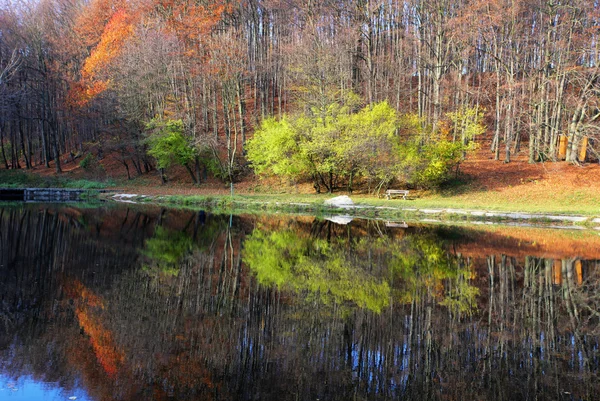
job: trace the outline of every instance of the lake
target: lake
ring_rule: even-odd
[[[298,216],[225,215],[130,205],[79,209],[77,204],[61,205],[1,204],[0,210],[0,400],[535,400],[600,400],[600,290],[600,234],[593,230],[565,230],[487,225],[434,225]]]

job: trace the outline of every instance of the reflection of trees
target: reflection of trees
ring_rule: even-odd
[[[423,393],[433,395],[435,379],[431,375],[436,368],[437,358],[442,351],[441,342],[435,335],[440,319],[455,326],[462,324],[460,316],[468,316],[476,310],[477,289],[472,283],[473,271],[467,260],[451,254],[434,234],[426,231],[398,238],[388,235],[369,236],[360,234],[362,229],[332,232],[331,228],[313,224],[309,232],[298,226],[272,230],[256,228],[244,243],[244,260],[262,285],[278,286],[283,291],[297,292],[305,302],[295,301],[285,322],[295,328],[286,331],[294,334],[287,340],[292,344],[321,344],[318,350],[305,349],[301,351],[313,355],[320,354],[324,356],[303,366],[305,372],[326,371],[329,361],[343,362],[338,369],[346,373],[328,379],[330,383],[353,382],[361,392],[372,397],[393,397],[404,393],[404,397],[419,399]],[[328,313],[322,311],[318,303],[343,305],[348,302],[362,308],[343,309],[345,318],[335,314],[339,307]],[[385,346],[393,341],[403,337],[404,347]],[[343,334],[336,339],[329,338],[328,333],[337,332]],[[340,399],[353,395],[340,393]],[[313,323],[305,328],[307,320]]]
[[[258,399],[271,400],[322,399],[338,400],[359,399],[593,399],[600,393],[598,348],[598,262],[573,259],[557,261],[532,256],[520,259],[506,255],[475,259],[454,254],[452,241],[427,228],[391,231],[374,223],[356,221],[344,227],[327,223],[242,217],[224,217],[191,212],[126,209],[72,213],[57,209],[0,209],[0,317],[0,359],[6,369],[71,386],[81,381],[95,399],[162,399],[195,400]],[[163,274],[166,265],[178,274]]]
[[[97,289],[103,289],[113,273],[135,263],[137,255],[127,242],[118,241],[119,232],[99,240],[100,228],[92,218],[88,220],[74,209],[0,207],[0,317],[0,351],[1,369],[11,375],[31,375],[37,380],[57,384],[66,390],[83,384],[94,396],[107,379],[107,375],[97,357],[102,350],[112,351],[96,336],[96,344],[80,324],[80,317],[87,318],[87,327],[101,336],[101,322],[93,321],[94,315],[83,316],[73,293],[90,301],[90,294],[83,285],[68,285],[79,281],[72,278],[77,277],[90,283]],[[97,399],[114,399],[97,395]]]
[[[260,284],[267,286],[275,286],[301,293],[303,297],[315,296],[324,304],[350,302],[360,307],[379,312],[389,305],[393,289],[393,297],[402,303],[409,304],[419,298],[422,293],[426,294],[429,302],[437,302],[456,313],[469,313],[475,308],[478,291],[471,283],[473,272],[465,261],[448,253],[436,237],[430,234],[417,234],[401,239],[394,239],[390,237],[365,237],[347,238],[339,237],[315,238],[295,229],[269,230],[257,228],[244,243],[244,261],[255,274]]]
[[[581,270],[577,273],[575,259],[555,260],[529,256],[523,262],[506,255],[487,257],[488,278],[487,285],[481,290],[487,293],[485,315],[487,322],[487,330],[474,345],[480,349],[481,375],[493,390],[499,394],[506,394],[506,388],[512,389],[516,382],[522,387],[513,389],[522,399],[528,394],[535,394],[541,399],[594,399],[599,391],[595,381],[599,366],[597,333],[592,335],[597,323],[587,318],[590,314],[581,314],[582,309],[595,308],[586,298],[593,297],[596,290],[581,284]],[[586,282],[592,283],[600,266],[598,262],[584,261],[585,268],[592,273]],[[579,300],[577,294],[588,294]],[[578,261],[579,270],[582,263]]]
[[[186,255],[191,252],[193,245],[191,237],[181,232],[171,231],[159,226],[155,231],[153,237],[146,240],[143,255],[150,259],[151,265],[145,266],[144,269],[150,272],[159,272],[168,275],[177,275],[179,264]]]
[[[379,312],[389,304],[390,290],[389,284],[371,273],[373,266],[372,261],[354,258],[347,251],[344,241],[329,241],[307,237],[291,230],[268,232],[256,229],[244,243],[244,262],[256,273],[258,282],[269,287],[274,285],[301,293],[305,296],[315,296],[318,301],[326,304],[350,302],[360,307]]]
[[[391,253],[389,265],[390,272],[397,282],[399,287],[398,296],[402,303],[411,303],[425,297],[429,303],[436,302],[448,308],[452,314],[469,314],[476,309],[476,298],[479,293],[479,289],[472,284],[474,273],[468,260],[450,253],[446,250],[438,237],[429,233],[422,233],[410,236],[400,241],[384,241],[382,250],[386,250]]]
[[[243,322],[236,313],[242,295],[240,287],[243,280],[240,254],[242,235],[238,224],[229,225],[229,218],[214,216],[208,217],[200,211],[183,216],[165,212],[159,222],[152,237],[144,242],[142,268],[123,273],[106,294],[107,306],[103,319],[113,328],[116,341],[128,350],[128,368],[135,367],[134,378],[143,384],[142,398],[173,395],[180,399],[201,399],[200,394],[221,393],[220,380],[227,370],[239,339],[231,334],[239,330]],[[177,221],[186,223],[181,227],[173,226]]]

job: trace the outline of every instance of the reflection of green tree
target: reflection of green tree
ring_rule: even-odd
[[[257,229],[246,239],[243,259],[263,286],[274,285],[316,297],[326,303],[341,303],[350,302],[360,307],[379,312],[388,305],[392,297],[403,303],[419,302],[428,299],[448,308],[454,313],[471,313],[476,307],[477,288],[471,284],[472,272],[470,267],[462,258],[451,255],[443,247],[443,243],[433,234],[414,234],[398,240],[386,237],[374,238],[364,237],[356,240],[336,239],[329,241],[313,238],[291,230],[271,232]]]
[[[244,261],[253,271],[261,284],[267,286],[275,285],[315,297],[325,304],[336,303],[340,304],[349,302],[379,313],[389,303],[390,295],[389,284],[370,274],[366,268],[349,259],[346,250],[339,242],[328,243],[324,240],[301,237],[298,233],[288,230],[270,233],[256,229],[247,239],[244,246]]]
[[[174,276],[178,275],[180,264],[183,259],[193,249],[193,241],[191,237],[182,232],[171,231],[159,226],[155,231],[153,237],[145,241],[145,248],[141,253],[150,260],[150,265],[145,265],[143,269],[151,273],[161,273],[168,276]]]
[[[472,313],[477,307],[476,298],[480,290],[470,283],[473,273],[469,265],[460,257],[454,256],[445,251],[439,238],[429,234],[422,234],[409,236],[400,242],[385,244],[392,255],[389,264],[390,272],[395,279],[399,279],[400,285],[398,296],[402,303],[410,303],[423,294],[428,294],[440,304],[449,308],[453,313]]]

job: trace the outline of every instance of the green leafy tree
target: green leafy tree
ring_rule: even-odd
[[[156,160],[157,166],[161,172],[161,178],[166,181],[164,170],[176,163],[186,168],[194,182],[198,182],[191,168],[191,166],[197,156],[197,152],[184,135],[184,125],[182,120],[170,120],[153,119],[145,126],[149,133],[147,141],[149,147],[148,154]]]
[[[446,182],[459,173],[460,164],[468,153],[476,149],[477,145],[474,141],[475,137],[485,130],[480,121],[474,125],[471,119],[476,117],[472,114],[473,109],[464,109],[468,112],[465,117],[462,112],[448,113],[454,118],[458,118],[465,130],[464,139],[456,140],[449,138],[450,133],[448,129],[442,128],[436,132],[415,115],[406,115],[401,118],[400,129],[402,141],[399,147],[400,155],[400,172],[398,177],[411,185],[424,188],[436,188]],[[483,116],[478,114],[478,118]]]
[[[453,129],[453,141],[459,140],[465,145],[466,145],[473,141],[479,136],[485,133],[486,129],[485,125],[483,123],[485,109],[478,107],[463,107],[454,112],[450,112],[445,115],[452,121]]]
[[[355,175],[366,180],[370,188],[372,183],[376,183],[378,188],[392,181],[398,174],[398,153],[399,139],[397,135],[398,119],[397,112],[385,101],[364,108],[357,113],[347,115],[340,119],[339,123],[342,134],[338,148],[338,157],[344,161],[344,173],[349,176],[348,189],[352,191]]]
[[[463,159],[464,153],[473,147],[465,145],[461,142],[454,142],[443,139],[427,145],[421,149],[423,157],[423,168],[418,171],[415,176],[415,183],[421,186],[430,188],[437,187],[450,179],[453,174],[458,174],[458,168]]]
[[[281,120],[270,118],[263,120],[259,129],[255,131],[253,139],[248,141],[246,149],[248,160],[250,160],[256,173],[261,175],[266,174],[270,174],[283,177],[294,180],[299,178],[306,174],[309,168],[308,167],[306,161],[300,151],[299,142],[299,136],[297,131],[288,118],[284,116]]]
[[[340,182],[345,182],[351,191],[355,177],[370,179],[389,179],[393,170],[387,166],[393,165],[397,146],[396,125],[397,118],[395,110],[386,102],[368,106],[357,112],[354,98],[350,97],[347,103],[334,103],[323,109],[314,109],[301,115],[287,116],[278,121],[272,118],[264,120],[260,128],[248,143],[248,158],[257,173],[263,175],[267,174],[294,179],[307,178],[312,179],[318,192],[322,185],[331,193]]]
[[[453,174],[458,174],[458,169],[467,152],[475,149],[474,139],[486,130],[481,121],[484,114],[477,108],[466,108],[447,115],[461,130],[454,128],[455,136],[460,135],[461,140],[450,140],[448,128],[435,131],[414,115],[398,116],[395,110],[385,101],[356,110],[354,104],[332,103],[326,108],[315,108],[302,114],[284,117],[278,121],[272,118],[264,120],[260,128],[248,143],[248,158],[258,175],[272,175],[294,180],[312,179],[318,193],[323,186],[330,193],[344,182],[351,193],[356,180],[363,180],[369,188],[377,191],[396,180],[412,186],[435,188],[452,178]]]

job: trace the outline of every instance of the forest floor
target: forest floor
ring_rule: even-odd
[[[449,208],[500,211],[518,211],[532,213],[579,214],[600,216],[600,165],[595,163],[576,166],[564,162],[528,164],[526,155],[517,155],[510,164],[493,160],[491,153],[481,150],[461,164],[461,176],[440,191],[411,191],[411,201],[395,200],[387,201],[359,191],[350,195],[356,203],[378,206],[417,208]],[[211,197],[216,198],[230,196],[230,187],[212,178],[199,185],[193,185],[185,169],[169,170],[169,184],[161,185],[159,176],[154,172],[128,180],[124,166],[109,155],[102,160],[103,171],[94,174],[83,170],[76,161],[62,164],[63,172],[60,176],[60,182],[78,182],[93,186],[90,180],[100,181],[120,192],[153,196],[172,196],[178,203],[186,203],[185,198]],[[262,180],[250,175],[234,185],[235,194],[242,199],[259,202],[320,203],[333,196],[347,194],[343,191],[332,194],[316,194],[310,184],[292,186],[279,180]],[[35,179],[45,180],[51,183],[58,182],[52,165],[51,168],[37,167],[26,174],[33,179],[31,187],[35,184]],[[9,179],[4,171],[0,178],[0,186]]]

